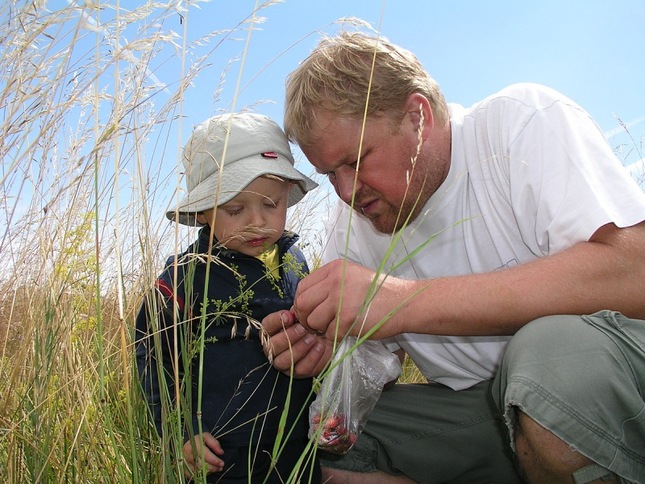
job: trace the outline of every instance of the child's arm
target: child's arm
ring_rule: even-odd
[[[193,440],[188,440],[183,446],[183,455],[188,468],[185,472],[186,477],[190,478],[196,474],[202,466],[205,466],[207,473],[218,472],[222,472],[224,465],[224,461],[218,457],[225,454],[218,440],[209,433],[205,432],[200,435],[196,435]]]
[[[154,291],[150,291],[144,298],[136,320],[136,358],[138,373],[144,396],[152,414],[157,431],[161,436],[162,430],[162,419],[160,370],[157,363],[161,361],[161,352],[156,343],[154,333],[160,334],[159,314],[161,311],[155,309],[161,306],[161,299],[156,296]],[[166,380],[166,384],[173,383]]]
[[[136,356],[138,372],[144,395],[152,414],[158,433],[162,435],[162,405],[174,398],[174,366],[171,356],[174,345],[172,328],[175,297],[169,285],[160,277],[156,282],[154,287],[145,296],[136,320]]]

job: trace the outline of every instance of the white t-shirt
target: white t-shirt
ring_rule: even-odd
[[[422,279],[493,271],[523,263],[563,250],[580,241],[587,241],[598,228],[610,221],[621,227],[634,225],[645,219],[645,195],[613,154],[600,129],[585,111],[561,94],[539,85],[517,83],[469,108],[450,104],[452,139],[451,166],[446,181],[428,201],[419,217],[397,235],[384,235],[375,231],[368,220],[353,211],[351,229],[348,235],[350,207],[339,201],[329,225],[331,236],[323,257],[324,262],[344,257],[376,270],[387,256],[384,270],[399,278]],[[405,333],[392,339],[409,354],[426,378],[459,390],[491,378],[496,371],[509,338],[496,336],[452,337]]]

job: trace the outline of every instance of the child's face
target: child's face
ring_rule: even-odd
[[[290,182],[271,178],[259,177],[247,186],[244,191],[228,202],[217,207],[214,228],[212,224],[214,210],[208,210],[203,213],[206,222],[213,228],[214,234],[218,241],[227,248],[247,255],[256,256],[262,253],[279,239],[285,229],[288,197],[291,186]]]

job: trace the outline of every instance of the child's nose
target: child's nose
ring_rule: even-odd
[[[256,208],[252,210],[251,215],[251,219],[250,221],[252,225],[261,227],[265,225],[266,221],[266,218],[264,212],[260,209]]]

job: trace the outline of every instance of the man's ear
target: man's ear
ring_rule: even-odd
[[[420,129],[422,138],[424,141],[429,135],[434,124],[434,118],[431,106],[429,101],[425,96],[420,93],[412,93],[406,101],[405,108],[406,116],[411,124],[411,128],[418,134]]]

